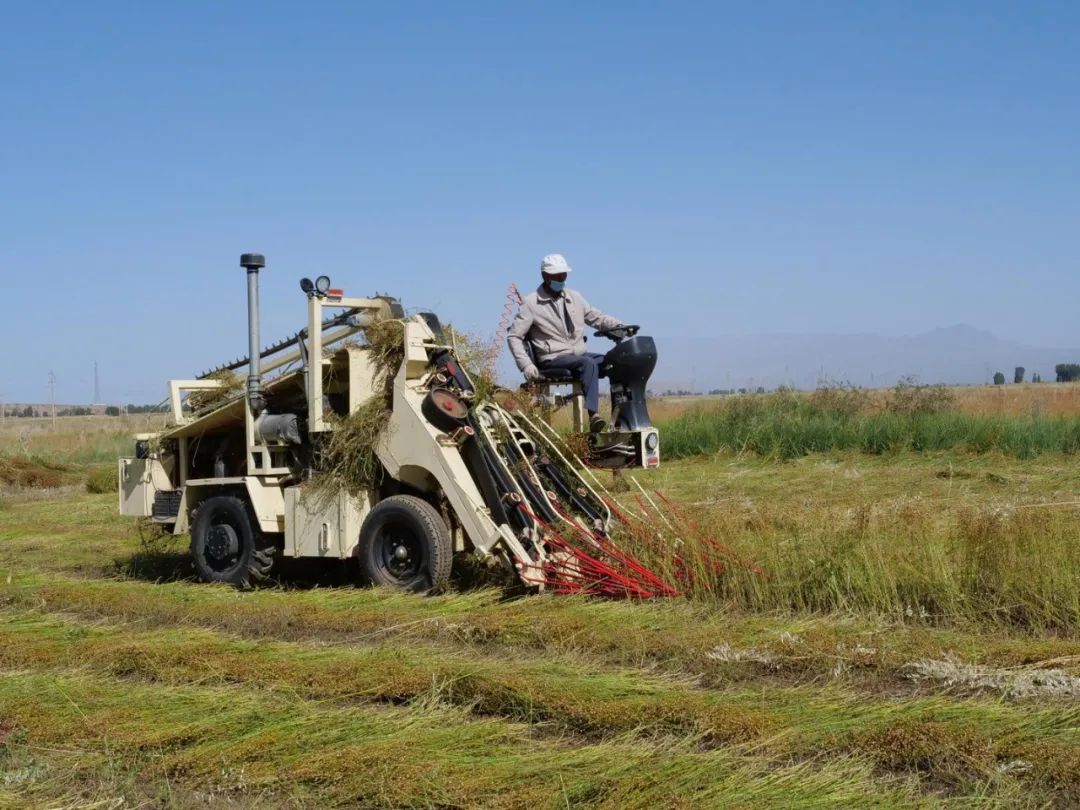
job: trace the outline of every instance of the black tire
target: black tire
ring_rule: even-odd
[[[412,495],[395,495],[380,501],[365,518],[360,531],[359,560],[362,575],[370,584],[388,586],[414,592],[426,592],[442,585],[449,578],[453,552],[450,532],[441,514],[428,502]]]
[[[196,571],[203,581],[231,583],[239,588],[248,588],[254,583],[266,580],[272,567],[275,548],[260,530],[247,503],[239,497],[222,495],[209,498],[199,504],[191,530],[191,550]]]

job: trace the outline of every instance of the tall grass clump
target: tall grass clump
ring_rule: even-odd
[[[116,491],[118,486],[118,472],[116,466],[109,466],[95,469],[88,473],[85,484],[86,492],[93,494],[111,493]]]
[[[86,465],[102,463],[114,463],[118,456],[131,454],[133,447],[132,433],[160,430],[166,415],[157,414],[133,414],[116,417],[102,416],[61,417],[57,419],[9,420],[0,423],[0,454],[9,457],[25,457],[37,459],[48,465]]]
[[[1080,530],[1072,513],[1049,509],[962,508],[944,513],[916,500],[893,504],[840,508],[750,506],[734,510],[692,510],[683,524],[673,526],[678,557],[691,563],[695,574],[685,591],[692,599],[718,602],[747,611],[866,612],[911,621],[943,625],[961,621],[1012,627],[1075,632],[1080,626]]]
[[[872,400],[868,392],[851,386],[828,384],[807,395],[785,389],[772,394],[731,397],[719,403],[692,409],[661,423],[665,457],[673,459],[724,452],[751,453],[770,458],[791,459],[818,452],[853,450],[875,454],[905,451],[926,452],[957,449],[978,453],[998,451],[1020,458],[1031,458],[1046,452],[1077,453],[1080,449],[1080,418],[1055,416],[993,416],[958,412],[952,391],[942,386],[922,386],[907,378],[900,381],[884,400]]]

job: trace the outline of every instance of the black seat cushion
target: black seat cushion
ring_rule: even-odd
[[[558,369],[540,369],[540,382],[557,383],[570,383],[574,381],[573,373],[568,369],[556,368]],[[527,389],[536,383],[526,381],[521,386],[522,389]]]
[[[550,382],[568,382],[574,379],[573,374],[569,369],[559,368],[552,368],[548,369],[540,368],[539,370],[542,380]],[[525,339],[524,344],[526,352],[530,360],[536,365],[535,349],[530,340]]]
[[[568,381],[573,379],[573,374],[571,370],[562,368],[558,368],[544,369],[539,369],[541,377],[546,380],[555,381]]]

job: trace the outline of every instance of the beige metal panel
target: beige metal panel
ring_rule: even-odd
[[[357,498],[343,491],[334,496],[323,493],[313,493],[310,488],[289,487],[284,490],[285,516],[285,552],[286,556],[345,559],[356,554],[359,543],[359,534],[363,519],[371,509],[371,498],[365,493]]]
[[[347,348],[349,369],[349,389],[348,404],[349,412],[353,413],[377,394],[382,394],[375,390],[374,383],[375,370],[371,358],[371,354],[368,349],[358,346],[351,346]]]
[[[357,496],[353,496],[344,491],[339,494],[339,505],[342,529],[341,540],[341,558],[344,559],[358,554],[359,546],[360,531],[363,521],[373,507],[373,499],[370,493],[364,492]]]
[[[486,556],[503,537],[493,521],[456,445],[441,443],[444,435],[423,417],[421,407],[425,392],[420,384],[407,381],[408,363],[403,363],[396,376],[391,422],[378,449],[379,458],[393,478],[410,477],[411,467],[425,470],[438,482],[473,545],[480,554]],[[411,320],[406,323],[406,345],[431,333],[422,322]]]
[[[212,497],[214,488],[243,486],[246,490],[260,529],[265,532],[280,533],[285,531],[284,498],[278,476],[239,476],[232,477],[193,479],[187,480],[181,510],[189,510],[198,502],[208,497]]]
[[[118,470],[119,510],[121,515],[147,517],[152,515],[154,495],[157,491],[171,491],[173,487],[164,466],[155,458],[138,459],[129,457],[118,459]]]
[[[284,493],[285,515],[285,534],[284,555],[296,558],[307,544],[304,540],[305,533],[313,532],[318,535],[317,543],[320,547],[325,546],[328,550],[329,544],[325,539],[329,533],[328,521],[324,521],[322,512],[316,508],[311,498],[304,498],[305,492],[299,487],[288,487]],[[336,507],[334,513],[334,532],[336,535]]]
[[[285,531],[284,500],[282,488],[277,478],[247,476],[245,480],[247,491],[260,527],[263,531],[279,533]]]
[[[214,490],[230,486],[235,487],[244,485],[246,480],[242,477],[232,477],[228,478],[216,478],[188,479],[181,488],[183,492],[179,509],[178,517],[173,530],[174,535],[181,534],[189,530],[189,514],[201,501],[216,494]],[[181,446],[185,443],[187,439],[181,439]]]
[[[435,340],[435,336],[424,322],[414,317],[406,323],[405,336],[405,357],[403,365],[406,373],[406,379],[415,379],[425,374],[430,364],[428,348]]]

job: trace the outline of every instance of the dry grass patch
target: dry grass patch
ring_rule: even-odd
[[[62,474],[71,470],[69,465],[37,457],[19,456],[9,456],[0,454],[0,484],[16,488],[43,489],[59,487],[65,478]]]
[[[881,766],[894,771],[919,771],[947,784],[955,784],[985,776],[995,768],[1000,748],[983,730],[968,724],[905,718],[880,728],[854,734],[854,741],[859,749],[869,753]]]

